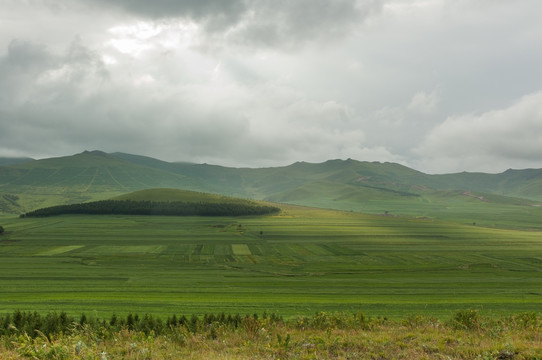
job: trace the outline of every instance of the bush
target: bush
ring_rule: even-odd
[[[516,329],[537,329],[542,328],[542,316],[536,313],[532,312],[526,312],[528,313],[523,313],[515,315],[511,318],[511,322]]]
[[[308,328],[324,330],[333,328],[348,329],[356,328],[365,329],[369,329],[372,325],[372,321],[361,312],[353,313],[355,314],[343,313],[333,313],[319,312],[310,317],[299,317],[297,320],[297,328]]]
[[[481,319],[478,311],[469,309],[467,310],[462,310],[458,311],[453,315],[452,320],[452,327],[456,329],[471,330],[480,329],[480,325]]]

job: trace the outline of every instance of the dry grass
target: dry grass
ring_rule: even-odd
[[[302,320],[286,323],[271,323],[265,319],[244,322],[242,326],[236,329],[220,325],[203,332],[194,334],[182,327],[174,329],[166,336],[155,336],[126,330],[110,333],[104,329],[100,332],[88,331],[84,328],[75,331],[69,335],[60,335],[51,339],[41,335],[33,339],[23,334],[2,338],[0,345],[0,359],[208,359],[434,359],[490,359],[501,360],[542,359],[542,329],[540,323],[525,323],[519,318],[510,318],[506,320],[490,320],[478,319],[474,327],[466,327],[451,320],[447,322],[426,318],[409,318],[398,322],[371,320],[363,326],[333,325],[333,320],[317,327],[314,322],[305,326]],[[328,319],[334,320],[331,314]]]

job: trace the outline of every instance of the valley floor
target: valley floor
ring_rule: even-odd
[[[40,218],[1,217],[6,232],[0,236],[0,308],[6,311],[65,311],[71,315],[92,314],[102,317],[131,312],[167,316],[171,314],[238,313],[275,313],[286,318],[320,312],[362,311],[370,316],[400,318],[406,315],[419,314],[445,318],[455,311],[475,308],[489,316],[540,311],[542,304],[542,232],[489,228],[439,221],[380,216],[306,208],[284,206],[279,215],[252,217],[79,216],[64,216]]]

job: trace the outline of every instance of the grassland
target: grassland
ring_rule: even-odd
[[[354,193],[348,193],[337,196],[333,194],[315,196],[316,192],[301,201],[309,206],[350,211],[356,211],[365,213],[416,218],[424,218],[456,222],[464,224],[474,224],[485,227],[496,227],[512,229],[537,230],[542,230],[542,208],[541,203],[523,199],[509,198],[488,194],[472,193],[456,190],[454,191],[424,191],[421,196],[404,198],[398,197],[383,198],[373,197],[361,198]]]
[[[96,326],[92,322],[79,325],[76,320],[70,330],[46,336],[40,332],[33,337],[11,326],[9,334],[0,335],[0,359],[55,359],[59,360],[84,359],[305,359],[394,359],[417,360],[430,359],[471,360],[538,360],[542,355],[542,317],[531,314],[522,314],[510,317],[486,318],[473,311],[462,311],[443,321],[428,317],[410,317],[397,322],[379,318],[369,319],[360,314],[350,315],[321,313],[285,322],[268,317],[264,318],[244,317],[239,324],[234,325],[221,322],[201,320],[184,325],[171,326],[160,332],[131,329],[125,326],[117,327],[106,322]]]
[[[422,314],[445,318],[459,309],[479,309],[484,315],[493,316],[531,311],[539,312],[542,306],[542,231],[536,230],[504,229],[505,221],[492,228],[434,220],[370,215],[305,208],[284,205],[281,213],[275,216],[232,218],[117,216],[64,216],[42,219],[1,216],[0,221],[6,232],[0,239],[0,308],[7,312],[17,309],[42,312],[62,310],[75,315],[86,313],[104,317],[131,312],[168,316],[172,314],[235,313],[243,314],[270,312],[289,318],[324,311],[363,312],[368,315],[395,318]]]

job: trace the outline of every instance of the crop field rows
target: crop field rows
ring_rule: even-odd
[[[114,313],[147,312],[156,314],[220,312],[232,313],[273,312],[286,316],[309,314],[319,311],[363,311],[369,314],[392,317],[416,313],[447,316],[457,309],[476,308],[494,314],[541,310],[542,301],[542,232],[487,228],[435,221],[376,216],[292,207],[277,216],[229,218],[117,216],[66,216],[38,219],[1,217],[7,233],[0,238],[0,306],[5,312],[16,309],[38,311],[62,310],[76,314],[97,312],[104,316]]]

